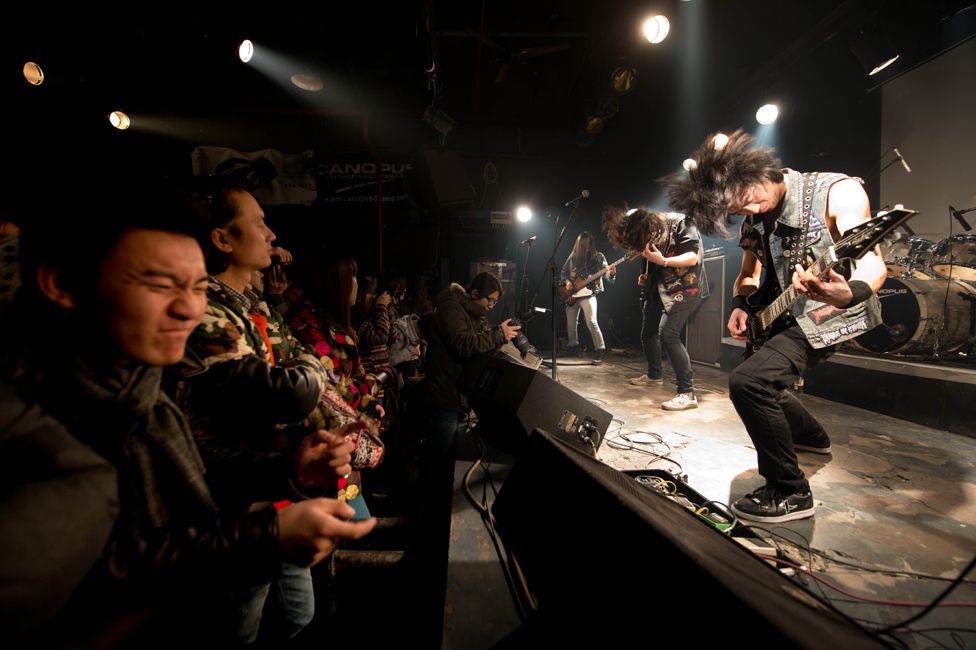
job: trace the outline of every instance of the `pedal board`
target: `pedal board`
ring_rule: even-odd
[[[779,568],[774,561],[766,558],[779,556],[779,550],[748,528],[735,525],[736,517],[727,509],[725,504],[706,498],[688,485],[686,475],[677,476],[666,470],[660,469],[630,469],[621,471],[649,490],[673,500],[710,525],[716,530],[733,539],[741,546],[766,560],[772,566]]]

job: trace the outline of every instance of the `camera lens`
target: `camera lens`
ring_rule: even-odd
[[[522,330],[519,330],[511,341],[514,347],[519,350],[523,358],[530,352],[536,355],[537,351],[536,348],[530,343],[527,337]],[[512,326],[521,326],[522,324],[518,319],[513,318],[508,322]]]

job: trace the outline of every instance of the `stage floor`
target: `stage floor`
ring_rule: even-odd
[[[762,527],[795,562],[812,568],[820,577],[858,596],[882,600],[930,602],[971,562],[976,551],[976,440],[809,395],[799,397],[824,426],[832,439],[833,455],[800,454],[800,464],[810,481],[818,512],[812,519]],[[596,367],[584,359],[559,360],[559,381],[612,413],[615,418],[597,455],[600,460],[618,469],[652,468],[677,470],[678,466],[657,456],[664,455],[678,463],[690,486],[709,499],[729,503],[764,483],[757,473],[754,448],[727,396],[727,373],[709,366],[694,364],[699,409],[680,412],[662,411],[660,404],[674,395],[674,378],[666,364],[664,387],[632,387],[627,380],[644,372],[643,358],[613,353],[605,364]],[[912,626],[950,647],[976,647],[976,618],[972,607],[940,607]],[[877,628],[901,622],[922,609],[864,602],[807,579],[807,584],[853,618]],[[954,589],[945,602],[976,602],[976,572],[971,571],[965,583]],[[934,628],[965,628],[971,631],[952,633]],[[962,645],[954,644],[952,634],[957,634]],[[926,645],[926,640],[916,636],[915,642]]]

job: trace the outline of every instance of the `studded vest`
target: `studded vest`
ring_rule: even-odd
[[[802,263],[805,267],[826,253],[833,240],[826,222],[827,200],[829,189],[834,184],[849,177],[842,174],[821,172],[802,175],[796,171],[785,169],[784,174],[787,186],[782,211],[769,238],[769,252],[772,260],[767,260],[763,244],[764,226],[761,219],[754,221],[751,216],[742,223],[740,246],[753,253],[762,264],[767,273],[774,273],[781,288],[789,285],[795,264]],[[827,347],[857,337],[881,323],[880,302],[875,294],[869,300],[844,310],[800,295],[791,308],[791,313],[812,347],[816,349]],[[808,209],[808,221],[805,236],[802,228],[804,209]]]

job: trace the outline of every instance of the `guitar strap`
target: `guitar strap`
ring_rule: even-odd
[[[787,258],[787,263],[785,268],[784,289],[790,286],[792,282],[792,275],[797,264],[805,265],[805,253],[811,212],[813,205],[813,199],[818,173],[814,172],[801,175],[799,204],[801,208],[801,221],[800,228],[793,234],[784,237],[784,252]]]

